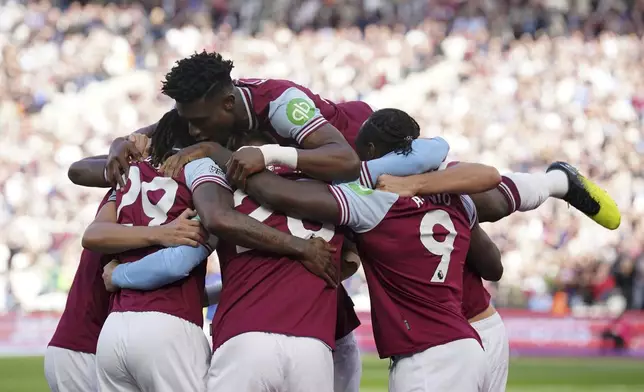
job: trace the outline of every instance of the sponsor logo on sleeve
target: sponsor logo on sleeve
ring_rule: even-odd
[[[347,184],[349,188],[350,188],[356,193],[363,196],[366,196],[374,192],[372,189],[365,187],[360,184],[356,182],[351,183]]]
[[[309,99],[301,98],[292,98],[288,103],[286,108],[286,112],[288,120],[293,124],[297,126],[301,126],[305,124],[314,117],[316,112],[314,104]]]

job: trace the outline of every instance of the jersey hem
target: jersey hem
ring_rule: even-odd
[[[85,348],[80,346],[76,346],[72,344],[63,344],[51,341],[50,341],[47,347],[55,347],[59,348],[76,352],[95,355],[96,353],[96,348],[93,349],[95,350],[87,349]],[[98,337],[97,340],[98,342]]]
[[[336,340],[333,338],[327,341],[327,340],[318,336],[306,335],[295,335],[292,333],[277,329],[266,330],[252,329],[244,330],[235,333],[230,335],[217,344],[215,344],[215,340],[213,337],[213,344],[212,346],[213,352],[224,344],[231,339],[240,335],[247,333],[254,332],[258,332],[288,336],[302,338],[309,338],[318,340],[322,343],[329,347],[330,350],[335,350],[335,344]],[[212,322],[210,327],[211,333],[214,332],[214,328]]]
[[[415,355],[433,347],[435,347],[450,343],[455,341],[467,339],[472,339],[476,340],[479,344],[483,348],[482,342],[479,336],[475,335],[466,336],[462,336],[451,338],[446,339],[437,343],[429,343],[421,344],[408,348],[410,349],[392,350],[389,352],[379,353],[379,357],[383,359],[395,357],[406,357]]]

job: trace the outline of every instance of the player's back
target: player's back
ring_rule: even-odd
[[[240,88],[245,102],[251,117],[251,129],[259,128],[270,131],[282,145],[292,143],[294,139],[298,144],[307,136],[328,122],[341,132],[355,150],[355,141],[360,127],[373,111],[366,103],[357,101],[336,104],[315,94],[307,88],[288,80],[274,79],[240,79],[235,81],[236,86]],[[293,130],[288,135],[272,125],[277,123],[285,124]],[[281,115],[285,116],[284,121],[274,120]],[[315,115],[315,107],[319,110],[321,117]],[[285,110],[276,110],[281,107]]]
[[[98,253],[84,249],[81,254],[80,262],[68,294],[66,305],[56,330],[48,345],[86,353],[95,353],[99,334],[109,312],[109,294],[105,289],[102,277],[102,267],[109,259]],[[100,204],[98,211],[108,202],[109,192]]]
[[[334,348],[338,301],[337,290],[328,287],[324,281],[306,270],[299,261],[273,254],[248,249],[226,242],[220,242],[217,250],[221,266],[223,289],[212,327],[214,350],[229,339],[246,332],[268,332],[300,337],[311,337],[319,339],[329,346]],[[297,237],[308,239],[314,236],[325,240],[338,249],[335,259],[336,266],[340,271],[340,251],[344,237],[330,224],[323,225],[292,218],[259,205],[244,193],[238,189],[234,194],[235,209],[260,221],[269,226]],[[276,172],[280,173],[280,167],[272,167]]]
[[[471,203],[470,198],[447,194],[423,197],[402,198],[379,192],[392,200],[372,207],[381,210],[381,220],[370,229],[357,235],[357,242],[367,278],[370,294],[374,333],[378,350],[381,357],[412,354],[459,339],[473,338],[479,340],[478,336],[463,315],[461,309],[463,269],[470,242],[471,228],[475,221],[475,211],[470,204],[466,207],[463,203]],[[360,192],[370,192],[361,188],[355,188]]]
[[[176,178],[163,177],[148,161],[131,164],[126,187],[116,192],[117,212],[117,221],[121,224],[139,226],[153,226],[166,224],[175,219],[187,208],[194,209],[190,187],[186,182],[185,170]],[[188,277],[169,285],[150,291],[143,291],[124,289],[114,294],[113,299],[112,311],[120,312],[133,311],[154,311],[169,314],[187,320],[199,326],[203,326],[202,303],[205,280],[206,265],[205,261],[192,270]],[[160,249],[156,246],[121,253],[118,260],[123,263],[135,261]]]

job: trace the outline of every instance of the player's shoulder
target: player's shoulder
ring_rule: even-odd
[[[386,216],[391,208],[400,197],[396,194],[372,189],[368,187],[364,187],[357,179],[356,181],[330,186],[331,191],[339,204],[341,212],[341,224],[349,226],[353,230],[360,233],[368,231],[376,227]]]
[[[158,168],[153,165],[151,159],[150,158],[140,161],[133,162],[129,165],[132,167],[137,167],[138,171],[141,178],[152,178],[157,177],[162,175],[158,170]]]
[[[235,85],[239,87],[246,88],[254,95],[269,96],[278,96],[285,91],[292,87],[299,87],[297,84],[291,81],[282,79],[239,79],[235,81]]]
[[[209,175],[225,177],[225,173],[222,168],[215,163],[212,159],[208,157],[204,157],[192,161],[188,163],[184,166],[184,173],[187,177],[197,175]]]

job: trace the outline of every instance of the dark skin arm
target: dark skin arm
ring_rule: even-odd
[[[466,261],[469,267],[479,274],[484,279],[490,281],[496,281],[500,280],[503,274],[503,266],[501,262],[501,254],[498,248],[483,229],[477,223],[472,229],[471,234],[470,247],[468,252]]]
[[[123,187],[125,184],[121,174],[127,173],[129,166],[129,161],[139,159],[141,154],[134,142],[128,140],[128,137],[119,137],[114,140],[110,148],[109,155],[101,155],[83,159],[72,164],[68,171],[68,177],[74,184],[82,186],[106,188],[111,187],[118,184]],[[135,133],[150,136],[156,127],[156,123],[137,130]]]
[[[335,249],[325,241],[319,238],[304,240],[263,224],[257,220],[239,212],[234,209],[234,201],[232,192],[214,183],[203,183],[193,193],[193,200],[202,224],[208,231],[230,242],[247,248],[284,255],[299,261],[311,272],[321,277],[332,287],[337,287],[337,273],[332,262]]]
[[[339,220],[340,212],[334,197],[330,193],[326,184],[315,181],[292,181],[276,175],[269,171],[265,170],[248,178],[245,191],[256,201],[294,218],[307,219],[322,222],[335,222]],[[209,143],[210,157],[221,167],[225,167],[231,156],[232,152],[216,143]]]
[[[297,168],[312,177],[327,182],[338,181],[343,182],[355,180],[359,176],[360,166],[360,161],[357,155],[339,131],[330,124],[326,124],[305,138],[297,151]],[[248,177],[265,169],[263,153],[258,149],[250,148],[240,150],[233,153],[227,169],[227,176],[238,188],[245,189]]]
[[[105,179],[103,173],[107,160],[108,155],[98,155],[100,156],[89,157],[73,163],[68,170],[68,177],[74,184],[88,187],[109,188],[110,184]],[[101,172],[101,176],[97,174]]]
[[[336,201],[329,191],[326,184],[314,181],[292,181],[276,175],[268,171],[264,171],[250,177],[247,182],[246,192],[255,200],[293,217],[304,218],[322,222],[338,222],[340,211]],[[477,223],[472,229],[470,249],[467,258],[468,264],[486,280],[498,281],[503,273],[500,251],[481,227]],[[231,155],[230,151],[216,144],[212,149],[211,157],[219,166],[225,165]]]
[[[298,151],[297,168],[314,178],[324,181],[350,181],[358,178],[360,169],[360,160],[341,133],[330,124],[326,124],[305,138],[301,143],[301,147]],[[222,166],[227,168],[227,176],[239,189],[245,189],[247,179],[252,175],[265,169],[265,161],[261,150],[254,148],[247,148],[232,153],[229,164]],[[166,161],[161,170],[167,176],[175,176],[183,166],[193,160],[212,155],[212,142],[202,142],[186,148]]]
[[[360,161],[357,155],[340,132],[340,131],[330,124],[326,124],[319,129],[308,136],[304,139],[298,152],[298,168],[312,177],[324,181],[350,181],[358,178],[360,170]]]

